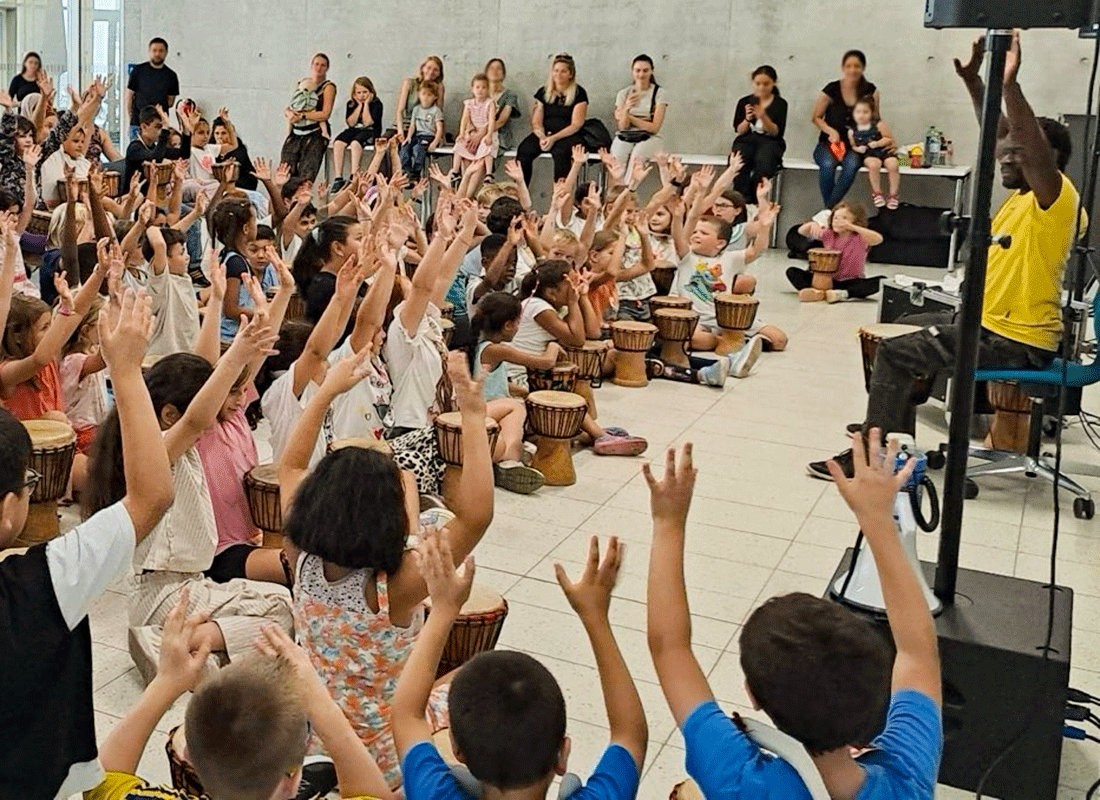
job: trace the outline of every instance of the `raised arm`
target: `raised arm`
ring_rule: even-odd
[[[556,577],[570,604],[582,622],[595,657],[607,714],[611,742],[621,745],[630,753],[640,774],[644,763],[648,740],[648,724],[638,691],[609,622],[609,607],[621,564],[623,550],[615,536],[610,538],[606,555],[601,564],[598,537],[592,536],[585,570],[579,581],[572,583],[561,564],[555,563]]]
[[[349,257],[337,274],[335,293],[310,335],[303,352],[293,366],[293,395],[300,398],[308,383],[317,375],[322,364],[327,358],[345,330],[356,297],[365,277],[365,268],[358,264],[357,257]]]
[[[842,496],[853,511],[873,553],[887,611],[888,622],[897,651],[893,669],[892,688],[894,692],[905,689],[917,690],[941,704],[941,679],[936,630],[919,581],[901,545],[893,517],[893,505],[898,492],[911,476],[915,462],[910,460],[905,469],[896,475],[893,471],[897,453],[896,443],[892,443],[882,460],[880,430],[872,429],[867,436],[871,447],[868,460],[862,433],[853,434],[852,442],[855,477],[849,481],[835,462],[829,461],[830,471]]]
[[[1049,209],[1061,196],[1063,181],[1051,148],[1017,80],[1021,59],[1020,31],[1013,32],[1013,41],[1007,57],[1004,81],[1004,96],[1009,128],[1013,142],[1019,149],[1017,153],[1026,182],[1034,193],[1036,201],[1043,210]]]
[[[356,317],[356,322],[349,341],[353,350],[357,352],[370,344],[384,324],[386,310],[393,291],[397,269],[396,251],[391,243],[387,242],[380,248],[381,267],[375,274],[366,296],[360,304]]]
[[[14,284],[17,249],[19,245],[19,237],[17,231],[17,223],[15,217],[10,214],[1,214],[0,219],[0,238],[3,244],[3,257],[0,261],[0,330],[5,326],[9,314]]]
[[[981,68],[984,60],[985,42],[985,36],[980,36],[973,40],[970,59],[965,65],[958,59],[953,59],[956,72],[963,81],[970,96],[979,126],[982,122],[984,102],[985,85],[981,75]],[[1003,138],[1008,134],[1009,126],[1008,120],[1003,115],[998,118],[998,139]]]
[[[215,367],[221,355],[221,324],[223,317],[224,298],[227,291],[226,267],[216,257],[212,249],[207,253],[207,271],[210,283],[210,292],[203,319],[198,335],[193,347],[194,353],[200,356]]]
[[[277,336],[272,330],[265,316],[256,316],[242,326],[231,346],[221,358],[214,370],[177,422],[165,433],[164,438],[170,461],[174,463],[213,425],[221,408],[233,385],[256,354],[269,351]]]
[[[693,492],[696,473],[692,463],[692,445],[685,444],[678,460],[672,447],[667,451],[664,478],[659,482],[654,478],[648,463],[643,465],[643,472],[650,488],[653,531],[647,588],[647,634],[649,649],[659,681],[677,726],[681,728],[694,709],[703,703],[713,699],[713,692],[691,648],[691,624],[684,571],[684,554],[687,517]]]
[[[101,353],[110,370],[113,391],[120,425],[126,493],[122,502],[133,523],[138,543],[152,530],[173,501],[174,494],[171,470],[161,435],[160,426],[142,375],[141,367],[151,333],[153,321],[149,298],[129,289],[123,294],[120,308],[112,302],[99,318],[99,329]]]

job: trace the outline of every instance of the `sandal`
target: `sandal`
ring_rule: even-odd
[[[873,204],[876,208],[881,208],[886,206],[887,204],[886,198],[884,196],[881,192],[872,192],[872,196]]]
[[[886,206],[889,210],[897,210],[899,206],[899,201],[897,195],[890,195],[887,201]]]

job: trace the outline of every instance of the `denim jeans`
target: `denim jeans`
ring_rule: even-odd
[[[825,207],[831,209],[844,198],[854,182],[862,165],[860,154],[848,148],[843,159],[839,162],[831,151],[827,142],[819,142],[814,151],[814,160],[819,167],[820,190]],[[840,166],[839,178],[836,172]]]
[[[428,147],[435,137],[431,134],[417,133],[402,143],[399,152],[402,168],[411,180],[417,180],[423,172],[428,156]]]
[[[185,233],[186,240],[185,244],[190,260],[190,266],[194,266],[201,265],[203,260],[201,231],[200,226],[205,222],[201,218],[195,221]],[[185,204],[181,204],[180,208],[181,216],[184,216],[192,211],[192,206]]]

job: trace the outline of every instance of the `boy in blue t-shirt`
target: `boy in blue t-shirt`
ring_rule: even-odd
[[[487,790],[525,800],[543,800],[555,775],[564,775],[571,742],[566,735],[566,708],[560,688],[548,670],[529,655],[508,651],[492,651],[478,655],[459,670],[452,683],[449,698],[452,745],[457,758]],[[469,594],[473,578],[473,559],[468,558],[462,576],[456,572],[448,541],[436,531],[425,539],[421,551],[423,572],[433,607],[399,680],[391,706],[392,732],[401,759],[405,800],[469,800],[470,795],[464,790],[433,744],[424,713],[440,659],[453,622]],[[586,785],[571,793],[571,800],[634,800],[647,745],[647,724],[639,696],[608,621],[610,599],[623,553],[616,538],[611,538],[605,559],[600,563],[598,540],[593,536],[585,571],[578,583],[571,582],[560,565],[556,565],[557,579],[585,628],[596,658],[608,716],[611,742]]]
[[[893,475],[896,452],[893,445],[883,461],[878,430],[872,430],[869,458],[860,433],[853,435],[855,478],[846,480],[835,462],[829,463],[839,490],[854,512],[875,558],[897,654],[890,674],[889,655],[880,635],[867,623],[837,604],[804,593],[771,598],[749,616],[740,635],[741,664],[753,705],[767,713],[779,730],[802,743],[831,798],[859,800],[932,800],[942,747],[941,686],[936,632],[919,583],[902,548],[893,519],[893,499],[913,468]],[[650,487],[654,528],[647,596],[649,646],[659,680],[685,741],[687,769],[708,800],[809,800],[811,793],[790,763],[767,755],[720,709],[690,646],[690,621],[683,567],[686,521],[696,476],[688,443],[679,458],[669,449],[663,481],[655,481],[647,465],[643,468]],[[885,728],[874,736],[887,697],[890,701]],[[873,748],[857,758],[851,757],[851,746]]]

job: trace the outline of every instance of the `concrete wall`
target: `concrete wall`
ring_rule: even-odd
[[[295,81],[307,72],[312,53],[322,49],[332,58],[331,78],[338,84],[338,112],[356,75],[369,75],[378,86],[390,118],[401,79],[413,73],[425,53],[438,53],[446,65],[448,131],[456,129],[470,78],[490,56],[502,56],[509,65],[508,83],[526,100],[545,79],[549,56],[564,50],[577,58],[578,78],[591,97],[591,113],[609,120],[616,91],[629,82],[630,59],[641,51],[654,57],[657,77],[672,99],[664,131],[671,151],[720,153],[729,148],[734,102],[749,90],[749,72],[760,63],[774,64],[791,107],[787,135],[789,157],[809,158],[817,133],[808,120],[818,90],[838,75],[840,54],[853,46],[867,51],[868,77],[880,87],[884,116],[903,142],[916,142],[933,123],[954,140],[957,163],[972,162],[977,132],[968,97],[953,72],[951,57],[967,55],[973,32],[924,30],[921,0],[809,0],[771,0],[670,2],[547,0],[409,0],[391,4],[323,0],[132,0],[126,3],[126,61],[144,61],[146,40],[158,34],[170,40],[170,64],[179,72],[183,91],[208,111],[227,104],[253,154],[276,156],[286,127],[281,113]],[[1070,31],[1038,31],[1025,34],[1023,85],[1039,114],[1083,113],[1091,47]],[[811,173],[791,177],[784,217],[804,215],[820,204]],[[922,180],[911,198],[946,204],[950,187]],[[520,129],[525,130],[530,111],[525,107]]]

